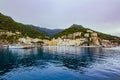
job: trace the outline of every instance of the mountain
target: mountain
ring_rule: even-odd
[[[51,29],[43,28],[39,28],[39,29],[47,34],[47,35],[52,36],[58,33],[63,31],[63,29]]]
[[[27,25],[30,27],[38,31],[41,31],[47,35],[51,37],[52,36],[64,30],[65,29],[52,29],[44,28],[32,25]]]
[[[87,30],[93,31],[93,32],[97,33],[99,38],[112,41],[120,41],[120,37],[114,36],[107,34],[102,33],[97,31],[91,30],[93,29],[86,28],[81,25],[73,24],[73,25],[66,29],[61,32],[58,33],[54,35],[54,38],[56,38],[69,35],[70,34],[72,34],[76,32],[82,32],[82,36],[86,33],[88,33]]]
[[[4,15],[0,13],[0,30],[4,30],[13,32],[14,34],[16,31],[21,32],[21,36],[28,36],[32,38],[45,38],[46,35],[41,31],[40,30],[38,31],[32,28],[27,25],[25,25],[21,23],[19,23],[13,20],[11,17],[7,16]]]
[[[83,26],[75,24],[73,24],[73,25],[66,29],[61,32],[54,35],[55,38],[59,37],[70,34],[77,32],[86,32],[87,28],[84,28]]]
[[[70,28],[85,28],[81,25],[73,24]]]
[[[16,32],[20,32],[22,37],[27,36],[28,36],[32,38],[38,38],[45,39],[46,37],[46,35],[51,37],[56,38],[66,35],[72,34],[76,32],[82,32],[82,36],[85,34],[83,33],[87,33],[87,30],[90,30],[97,33],[99,38],[112,41],[120,41],[120,37],[114,36],[107,34],[102,33],[97,31],[91,30],[93,29],[86,28],[81,25],[74,24],[68,28],[66,29],[51,29],[43,28],[31,25],[27,25],[20,23],[17,22],[12,19],[11,17],[7,16],[4,15],[0,13],[0,31],[2,30],[9,31],[14,33]],[[11,37],[7,38],[10,39],[10,38]],[[4,37],[3,35],[2,38]]]

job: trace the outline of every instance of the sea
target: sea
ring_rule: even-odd
[[[72,47],[62,46],[57,47],[53,46],[46,46],[42,47],[38,47],[30,49],[16,49],[0,48],[0,80],[120,80],[120,47],[110,48],[90,47],[78,47],[70,46]]]

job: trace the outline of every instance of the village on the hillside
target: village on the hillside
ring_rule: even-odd
[[[7,42],[2,44],[7,45],[17,44],[22,45],[33,45],[48,46],[86,46],[101,47],[109,47],[118,46],[118,43],[113,43],[109,40],[100,39],[98,36],[98,33],[95,32],[91,30],[87,30],[86,33],[83,34],[82,32],[76,32],[72,34],[65,35],[57,38],[58,39],[52,38],[51,40],[45,39],[33,38],[27,37],[29,36],[25,37],[21,37],[16,40],[14,40],[18,42],[14,42],[14,41],[13,39],[13,43],[8,43],[7,40],[2,42]],[[10,32],[0,31],[0,35],[14,36],[18,36],[22,33],[19,32],[15,32],[15,33]]]

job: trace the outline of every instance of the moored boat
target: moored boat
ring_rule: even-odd
[[[25,47],[22,46],[9,46],[10,49],[20,49],[21,47],[21,49]]]
[[[9,47],[7,48],[12,49],[29,49],[34,47],[30,45],[23,45],[25,46],[21,45],[9,45]]]

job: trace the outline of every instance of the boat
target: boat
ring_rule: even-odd
[[[24,45],[9,45],[9,47],[7,48],[12,49],[29,49],[34,47],[35,46],[27,45],[22,46]]]
[[[3,45],[3,47],[8,47],[8,45]]]
[[[9,46],[9,49],[21,49],[25,47],[22,46]]]
[[[30,45],[26,45],[22,47],[24,48],[22,49],[27,49],[34,48],[34,46]]]
[[[3,48],[8,48],[8,45],[1,45],[0,47]]]

